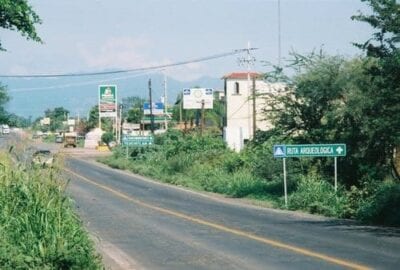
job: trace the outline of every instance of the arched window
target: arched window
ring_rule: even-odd
[[[235,95],[239,95],[240,94],[240,90],[239,83],[237,82],[235,82],[235,88],[234,93]]]

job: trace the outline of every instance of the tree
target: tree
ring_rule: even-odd
[[[124,109],[123,114],[123,118],[127,119],[127,122],[132,123],[140,123],[141,120],[143,116],[143,105],[145,101],[143,98],[137,97],[132,97],[122,98],[122,104]]]
[[[68,110],[62,107],[57,107],[53,109],[47,109],[45,112],[45,117],[51,118],[50,119],[50,125],[49,127],[51,131],[65,130],[64,129],[63,121],[67,121],[69,112]]]
[[[378,31],[373,34],[372,38],[361,44],[355,43],[356,46],[367,52],[368,56],[371,56],[380,58],[389,56],[398,49],[397,45],[400,41],[400,4],[395,0],[360,0],[367,3],[372,8],[373,14],[367,15],[360,12],[358,15],[351,16],[353,20],[369,23],[367,24]]]
[[[5,110],[4,107],[6,103],[10,100],[10,96],[9,98],[6,88],[2,85],[0,83],[0,123],[4,123],[8,121],[8,114]]]
[[[400,87],[398,83],[400,79],[400,52],[399,48],[400,36],[400,4],[393,0],[361,0],[368,3],[372,10],[372,14],[368,15],[360,13],[351,19],[367,23],[373,28],[377,30],[369,40],[362,44],[355,44],[360,48],[365,51],[370,60],[366,62],[365,71],[371,78],[367,86],[362,88],[362,95],[368,98],[368,102],[363,103],[360,112],[363,116],[363,124],[362,128],[366,133],[371,143],[368,146],[372,155],[378,157],[376,161],[378,166],[386,168],[390,168],[392,161],[394,148],[400,145]]]
[[[0,0],[0,27],[11,30],[15,30],[19,32],[28,39],[30,39],[38,42],[42,42],[35,29],[35,24],[41,24],[41,21],[39,17],[28,3],[27,0]],[[3,47],[0,41],[0,50],[5,50]]]

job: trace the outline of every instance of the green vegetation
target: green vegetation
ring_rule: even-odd
[[[0,269],[102,269],[101,260],[95,253],[93,244],[79,219],[73,210],[72,203],[64,192],[67,184],[60,176],[55,169],[32,169],[14,165],[9,156],[1,152],[0,160]]]
[[[148,148],[135,148],[130,150],[127,160],[122,149],[117,149],[112,157],[105,160],[109,164],[153,177],[169,183],[225,194],[234,197],[244,197],[267,200],[277,207],[282,207],[282,176],[281,161],[273,158],[272,151],[273,144],[291,144],[346,143],[349,155],[339,159],[339,190],[335,193],[332,185],[333,175],[333,160],[329,158],[293,158],[288,160],[289,208],[336,217],[353,218],[368,223],[400,226],[400,184],[399,180],[400,164],[399,152],[400,140],[400,51],[400,4],[393,0],[361,0],[371,7],[373,15],[357,14],[352,20],[369,23],[376,31],[367,42],[355,45],[364,51],[365,55],[350,59],[340,56],[329,56],[322,52],[305,55],[294,53],[285,69],[278,68],[266,74],[266,80],[282,82],[286,85],[282,95],[264,95],[266,102],[264,117],[272,121],[274,128],[267,132],[258,132],[241,153],[234,153],[226,149],[220,138],[171,132],[156,138],[156,145]],[[194,119],[192,112],[184,112],[184,117],[188,122]],[[285,75],[283,71],[291,68],[291,76]],[[175,107],[175,115],[177,119],[179,107]]]
[[[33,41],[41,42],[40,38],[37,34],[35,27],[35,24],[40,24],[41,22],[40,18],[34,11],[30,5],[29,5],[27,0],[2,0],[0,3],[0,27],[11,30],[15,30],[19,32],[28,39],[35,40]],[[0,50],[5,50],[2,46],[0,42]]]

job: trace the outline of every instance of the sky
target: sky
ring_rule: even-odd
[[[28,41],[17,33],[1,29],[0,38],[7,52],[0,52],[0,74],[25,74],[58,73],[93,72],[114,69],[136,68],[173,63],[222,53],[246,47],[248,42],[254,47],[260,48],[252,54],[256,61],[251,70],[262,72],[267,70],[265,62],[278,64],[278,0],[149,0],[145,1],[133,0],[30,0],[29,2],[44,22],[37,26],[38,35],[43,39],[44,44]],[[351,42],[365,42],[371,35],[372,31],[368,25],[349,19],[360,10],[368,12],[368,7],[359,0],[281,0],[281,50],[283,59],[287,59],[290,51],[305,53],[322,48],[328,53],[345,55],[350,57],[361,53]],[[238,55],[200,63],[195,63],[168,69],[167,75],[179,80],[187,81],[206,76],[219,78],[228,73],[247,69],[238,64],[238,58],[245,55]]]

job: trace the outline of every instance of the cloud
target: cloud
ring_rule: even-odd
[[[89,46],[85,44],[81,44],[77,45],[79,54],[88,68],[92,70],[117,69],[130,69],[166,65],[181,61],[187,60],[189,59],[176,59],[172,60],[166,57],[159,59],[152,59],[147,53],[148,51],[151,56],[151,50],[154,50],[153,42],[145,39],[137,39],[126,37],[114,37],[108,39],[98,47]],[[204,76],[206,71],[205,66],[201,63],[192,63],[184,65],[167,68],[165,70],[167,75],[179,80],[188,81]]]
[[[88,46],[84,44],[78,44],[78,52],[88,67],[99,70],[101,69],[124,68],[133,68],[140,67],[150,64],[146,56],[143,52],[149,45],[149,41],[142,39],[135,39],[127,37],[114,37],[108,39],[97,47],[93,46]]]

